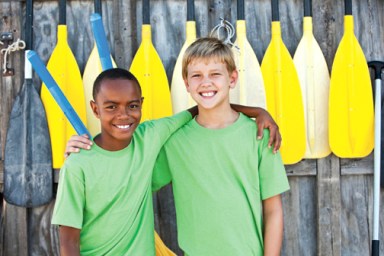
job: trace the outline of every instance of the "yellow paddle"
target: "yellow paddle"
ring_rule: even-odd
[[[82,84],[81,75],[75,58],[67,42],[66,9],[66,0],[59,0],[59,14],[58,37],[57,45],[53,51],[47,65],[47,68],[62,91],[79,116],[82,122],[86,124],[86,116],[84,92]],[[41,96],[46,112],[52,147],[53,168],[60,168],[63,163],[65,146],[71,135],[77,134],[55,100],[50,93],[46,86],[42,86],[41,92]]]
[[[244,0],[237,0],[237,16],[236,29],[237,37],[233,49],[235,59],[239,75],[237,86],[231,91],[230,96],[231,102],[245,105],[263,107],[261,108],[266,108],[266,100],[264,82],[258,60],[246,36],[246,27],[244,11]]]
[[[352,4],[351,0],[345,0],[344,33],[336,53],[333,64],[330,85],[329,108],[329,141],[332,152],[339,157],[346,158],[352,158],[365,157],[372,151],[374,144],[374,121],[373,100],[369,70],[367,64],[364,54],[354,34],[354,26],[352,12]]]
[[[300,86],[298,76],[291,57],[281,38],[281,30],[279,18],[278,0],[272,0],[272,36],[271,41],[267,49],[261,67],[266,91],[267,109],[276,121],[279,126],[281,134],[283,138],[281,149],[282,160],[286,164],[295,164],[303,158],[306,148],[304,116],[304,112]]]
[[[171,87],[172,106],[174,114],[189,108],[195,104],[195,103],[186,89],[182,76],[182,59],[185,51],[196,39],[196,27],[194,11],[194,0],[187,0],[187,11],[186,34],[186,40],[183,45],[178,56],[174,69],[172,78]]]
[[[306,131],[307,136],[306,141],[306,149],[305,158],[322,158],[332,153],[329,146],[328,129],[328,110],[329,88],[330,79],[327,64],[323,54],[313,34],[312,19],[312,11],[311,0],[304,0],[303,36],[296,50],[293,60],[299,77],[303,99],[304,107]]]
[[[93,113],[92,108],[91,110],[89,101],[93,100],[92,92],[93,88],[93,84],[97,76],[102,72],[102,68],[98,51],[95,42],[90,55],[85,66],[83,77],[83,84],[85,95],[86,106],[87,122],[87,127],[91,135],[94,136],[100,133],[101,128],[100,127],[100,123]],[[95,9],[95,13],[102,14],[102,9],[101,0],[95,0],[94,3]],[[117,67],[112,57],[111,58],[113,67]]]
[[[142,37],[142,42],[132,62],[130,70],[136,77],[140,83],[144,99],[144,102],[142,110],[142,121],[160,118],[166,116],[170,116],[172,112],[171,98],[170,93],[169,86],[165,70],[162,64],[161,60],[152,43],[151,36],[151,30],[149,10],[149,0],[143,0],[143,14]]]

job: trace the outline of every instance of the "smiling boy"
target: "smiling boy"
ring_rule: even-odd
[[[183,76],[186,88],[198,105],[199,114],[173,134],[164,146],[159,156],[153,175],[153,189],[156,190],[171,182],[175,200],[179,246],[187,256],[225,256],[242,255],[247,256],[280,255],[283,235],[283,211],[280,193],[290,189],[280,153],[274,154],[268,146],[268,132],[264,131],[263,140],[256,140],[255,135],[258,128],[252,120],[231,108],[229,101],[229,91],[236,86],[238,75],[231,49],[217,38],[200,38],[188,47],[184,55],[182,64]]]

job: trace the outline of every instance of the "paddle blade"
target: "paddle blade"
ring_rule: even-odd
[[[85,96],[80,72],[74,56],[67,43],[67,29],[65,25],[58,25],[58,42],[48,62],[47,67],[48,70],[80,118],[83,123],[86,123]],[[49,91],[46,86],[42,86],[41,93],[41,97],[46,111],[50,135],[52,143],[53,165],[54,168],[61,168],[64,161],[64,152],[66,143],[76,132]]]
[[[94,82],[99,74],[104,70],[102,70],[101,61],[95,44],[85,66],[83,77],[83,85],[85,97],[86,109],[86,113],[87,127],[91,135],[95,136],[101,132],[100,121],[96,117],[93,112],[90,106],[90,101],[93,100],[93,94],[92,96]],[[117,66],[112,57],[110,57],[114,68]]]
[[[174,114],[178,113],[191,107],[196,104],[193,100],[190,95],[187,91],[182,76],[182,61],[184,54],[185,50],[196,40],[196,26],[194,21],[188,21],[186,25],[186,40],[181,49],[176,62],[173,73],[171,87],[172,108]]]
[[[51,147],[48,132],[47,122],[44,109],[39,96],[32,83],[32,79],[27,79],[23,85],[20,93],[16,98],[11,111],[9,125],[5,145],[4,174],[4,197],[7,202],[16,205],[24,207],[36,207],[50,202],[53,195],[53,180]]]
[[[374,121],[373,100],[369,70],[366,61],[364,54],[353,32],[353,16],[346,15],[345,18],[345,32],[337,50],[333,64],[330,85],[329,108],[329,141],[332,152],[339,157],[346,158],[358,158],[367,156],[372,151],[374,144]]]
[[[293,61],[281,38],[280,22],[272,22],[272,40],[268,47],[261,66],[261,70],[263,75],[266,94],[267,108],[269,112],[276,121],[278,125],[283,139],[281,149],[281,153],[284,164],[292,164],[296,163],[302,159],[306,149],[305,135],[304,112],[301,91],[297,74]]]
[[[170,91],[166,73],[160,58],[153,45],[151,39],[151,29],[150,25],[142,25],[142,42],[132,62],[130,70],[136,77],[141,85],[144,102],[142,110],[142,121],[157,119],[163,117],[172,115],[172,109]]]
[[[237,39],[234,45],[238,47],[232,47],[239,76],[237,84],[230,94],[230,100],[232,103],[236,103],[244,105],[260,107],[266,109],[266,100],[264,84],[260,65],[254,52],[246,37],[245,20],[237,20]]]
[[[294,63],[296,68],[300,83],[303,100],[305,117],[306,139],[306,150],[304,158],[320,158],[325,157],[331,153],[329,145],[328,128],[328,110],[329,88],[330,79],[327,64],[323,54],[312,32],[312,17],[304,17],[304,34],[298,46],[294,56]]]

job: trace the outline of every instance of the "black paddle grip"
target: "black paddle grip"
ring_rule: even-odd
[[[101,0],[95,0],[94,3],[94,12],[97,13],[99,13],[102,17],[102,5]]]
[[[375,76],[375,80],[377,79],[381,79],[381,75],[382,71],[384,68],[384,62],[378,61],[370,61],[369,63],[368,61],[368,66],[374,70]]]
[[[195,13],[194,4],[194,0],[187,0],[187,21],[194,21],[195,19]]]
[[[312,15],[312,0],[304,0],[304,17],[311,17]]]
[[[345,15],[352,15],[352,0],[345,0]]]
[[[379,247],[379,240],[372,240],[372,254],[370,255],[374,256],[378,256],[380,255],[379,252],[380,252]]]
[[[150,24],[150,1],[148,0],[143,0],[143,4],[142,8],[143,14],[143,24],[148,24],[146,25]]]
[[[26,14],[25,33],[25,37],[26,49],[32,49],[33,43],[33,0],[27,0],[26,5]]]
[[[245,20],[244,1],[245,0],[238,0],[237,3],[237,19],[240,20]]]
[[[66,0],[59,0],[59,25],[65,25],[66,23]]]
[[[277,21],[281,20],[279,18],[279,9],[278,0],[272,0],[272,21]]]

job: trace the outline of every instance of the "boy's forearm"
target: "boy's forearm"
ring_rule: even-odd
[[[80,231],[81,230],[70,227],[64,226],[60,226],[59,230],[60,244],[60,255],[63,256],[80,256]]]
[[[281,197],[277,196],[263,201],[263,208],[264,230],[264,256],[279,256],[281,252],[282,243],[283,239],[283,211],[281,201]]]
[[[263,109],[259,107],[252,107],[235,104],[231,104],[232,109],[233,109],[238,112],[240,112],[247,116],[251,118],[257,118],[259,114],[263,111]]]

